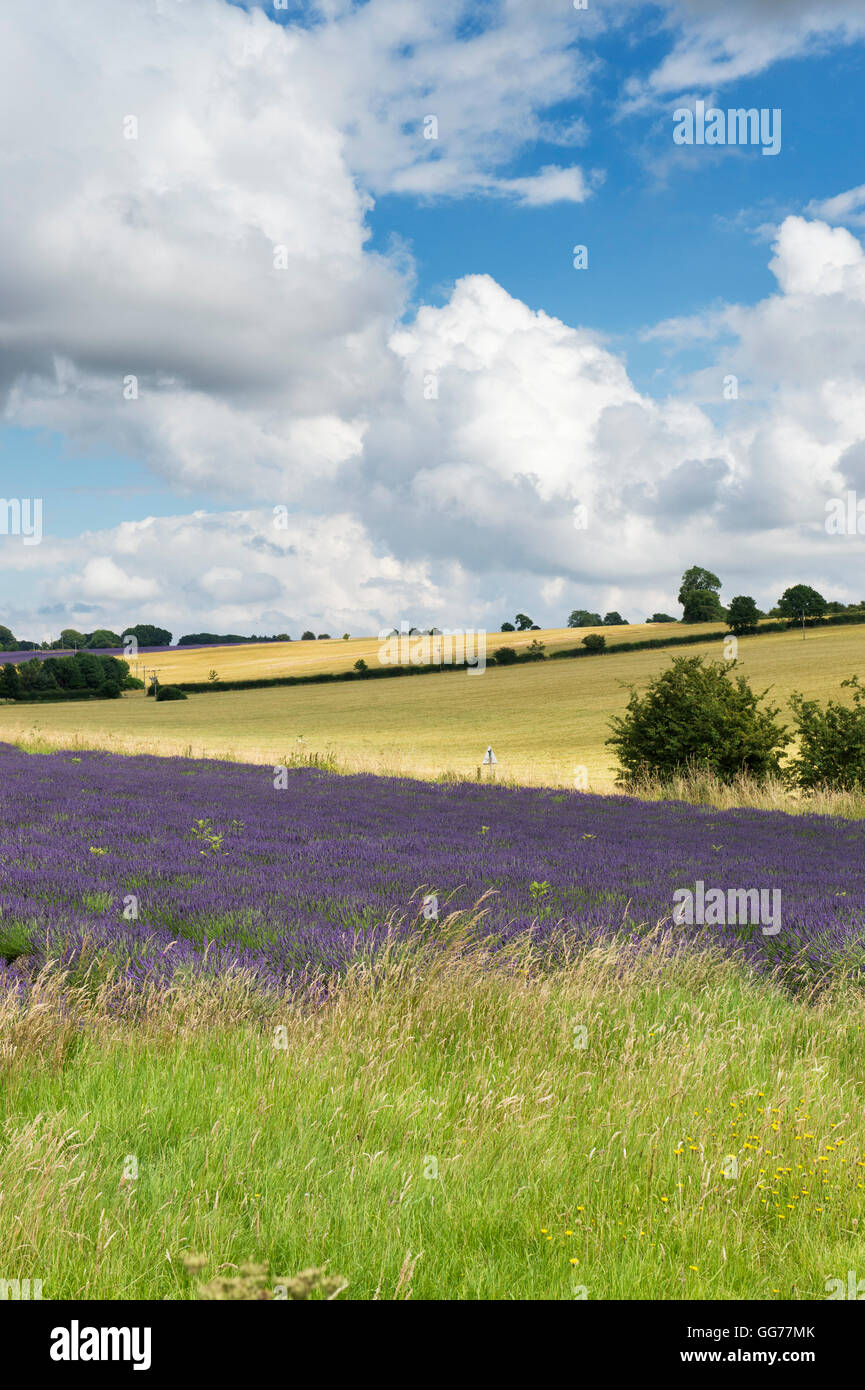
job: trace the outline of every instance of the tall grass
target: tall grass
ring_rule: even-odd
[[[761,783],[743,775],[726,784],[711,772],[689,771],[670,777],[646,777],[626,789],[607,778],[591,779],[585,791],[606,795],[626,795],[646,800],[674,799],[721,809],[746,808],[783,811],[789,814],[816,814],[854,819],[865,818],[865,788],[847,791],[826,786],[807,791],[790,786],[782,778],[770,778]],[[386,758],[377,755],[355,756],[341,754],[331,747],[297,747],[278,756],[276,764],[291,767],[313,767],[343,775],[363,773],[395,777],[416,777],[446,783],[493,781],[500,786],[536,785],[573,790],[573,778],[548,776],[539,768],[527,776],[515,776],[498,768],[493,775],[487,768],[430,770],[415,766],[410,759],[392,755]],[[9,742],[32,754],[44,754],[62,749],[76,752],[97,748],[116,753],[205,758],[213,755],[212,751],[179,741],[166,743],[129,737],[73,734],[60,740],[35,730],[9,737]],[[267,764],[273,757],[272,750],[248,749],[227,749],[219,755],[231,761]]]
[[[782,811],[791,814],[815,814],[856,819],[865,817],[865,789],[843,790],[827,786],[805,791],[789,786],[782,778],[770,778],[761,783],[743,774],[727,784],[711,772],[689,771],[672,777],[648,777],[627,788],[627,794],[645,800],[673,799],[725,809],[745,807],[761,810]]]
[[[325,1004],[256,998],[239,976],[150,995],[126,1018],[116,982],[77,988],[47,967],[26,1004],[9,994],[0,1004],[0,1277],[43,1279],[43,1298],[190,1298],[196,1287],[182,1260],[192,1252],[207,1256],[201,1279],[231,1277],[250,1260],[286,1273],[314,1265],[348,1281],[341,1298],[575,1299],[823,1298],[827,1279],[862,1270],[865,1206],[865,1079],[861,1066],[864,999],[849,985],[799,1000],[710,952],[627,956],[617,944],[599,947],[543,972],[528,952],[496,970],[460,936],[452,948],[353,967]]]

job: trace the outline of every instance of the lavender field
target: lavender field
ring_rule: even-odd
[[[433,783],[208,761],[63,752],[41,756],[0,744],[0,1140],[3,1204],[17,1219],[0,1224],[0,1264],[9,1279],[40,1279],[44,1298],[197,1299],[189,1267],[206,1267],[208,1281],[254,1266],[263,1289],[214,1297],[273,1297],[284,1276],[314,1267],[332,1274],[349,1299],[819,1299],[858,1266],[865,1206],[865,1101],[861,1083],[862,995],[858,979],[865,914],[861,822],[460,782]],[[673,893],[696,886],[779,891],[781,929],[767,936],[758,924],[674,925]],[[439,914],[424,916],[423,901],[435,894]]]
[[[465,924],[494,948],[528,938],[553,960],[563,941],[574,946],[614,937],[641,944],[660,922],[680,938],[722,946],[759,969],[783,962],[797,979],[821,977],[837,962],[857,962],[865,936],[865,873],[861,822],[747,810],[720,811],[691,805],[469,783],[432,784],[367,776],[344,777],[310,768],[281,769],[209,761],[59,752],[35,757],[5,744],[0,752],[3,793],[0,826],[0,979],[23,986],[49,955],[77,968],[106,953],[131,983],[169,983],[177,977],[241,966],[266,990],[339,971],[360,954],[373,954],[386,943],[446,940],[449,924]],[[750,923],[671,925],[674,892],[699,882],[709,888],[778,890],[779,920],[771,935]],[[436,896],[437,915],[422,906],[429,894]]]

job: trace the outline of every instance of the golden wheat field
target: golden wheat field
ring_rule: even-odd
[[[147,653],[131,664],[132,674],[155,671],[161,683],[206,681],[214,669],[223,680],[253,679],[347,671],[362,657],[370,666],[377,665],[382,644],[377,636],[368,637],[336,638],[320,641],[251,644]],[[684,625],[634,624],[620,627],[603,627],[487,634],[487,650],[491,655],[498,646],[509,646],[518,651],[525,650],[536,638],[543,642],[548,652],[578,646],[590,632],[604,633],[609,647],[619,642],[660,638],[671,633],[679,636],[724,628],[722,624]]]
[[[610,790],[616,769],[605,743],[611,716],[624,708],[629,683],[642,684],[663,669],[676,653],[718,659],[723,648],[716,643],[489,669],[480,676],[453,671],[402,679],[192,695],[184,702],[157,704],[140,692],[130,692],[120,700],[58,706],[0,705],[0,739],[36,747],[97,747],[119,751],[218,757],[264,763],[331,752],[342,769],[430,777],[446,774],[473,775],[490,743],[498,760],[496,777],[531,784],[574,786],[575,768],[585,766],[592,790]],[[783,705],[794,689],[810,697],[844,696],[839,683],[865,666],[865,628],[855,626],[808,632],[805,640],[794,631],[739,640],[740,669],[758,690],[771,685],[773,702]],[[256,653],[226,648],[166,657],[162,682],[213,668],[225,677],[247,670]],[[378,650],[376,638],[365,643],[315,643],[315,658],[325,662],[325,649],[355,661],[354,652]],[[574,644],[573,631],[532,633],[548,646]],[[264,659],[277,663],[280,655],[268,647]],[[507,634],[513,645],[530,634]],[[297,651],[314,644],[292,644],[291,659]]]

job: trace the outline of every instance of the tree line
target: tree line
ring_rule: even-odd
[[[150,624],[139,624],[124,628],[120,634],[106,628],[100,628],[87,634],[71,628],[64,628],[57,640],[38,642],[16,638],[8,626],[0,625],[0,651],[85,651],[119,649],[123,646],[125,637],[134,637],[140,647],[161,647],[170,645],[172,635],[169,630]]]
[[[47,702],[65,700],[99,698],[119,698],[123,689],[144,686],[142,682],[130,676],[128,663],[120,658],[81,651],[71,656],[36,658],[16,664],[11,662],[0,666],[0,699],[8,701]]]
[[[127,637],[134,637],[139,647],[170,647],[172,640],[172,632],[156,625],[143,623],[123,628],[119,633],[106,628],[99,628],[91,633],[65,627],[57,640],[38,642],[17,638],[8,626],[0,624],[0,652],[27,651],[105,651],[122,648]],[[197,632],[180,636],[177,647],[276,642],[290,642],[293,638],[286,632],[270,635],[217,634],[209,632]],[[331,634],[324,632],[317,634],[305,629],[300,640],[330,640]],[[343,633],[343,639],[348,640],[351,634]]]
[[[681,623],[688,624],[725,622],[737,636],[756,631],[760,619],[777,617],[797,621],[846,612],[856,612],[865,608],[865,600],[850,605],[827,599],[809,584],[798,583],[785,589],[775,606],[766,613],[759,608],[752,596],[736,595],[725,608],[720,597],[722,582],[718,576],[702,566],[692,566],[683,574],[677,599],[683,610]],[[621,625],[628,622],[616,611],[603,616],[583,609],[574,609],[568,618],[567,626],[574,628]],[[680,621],[669,614],[657,612],[646,623],[670,623]],[[502,631],[515,629],[510,625],[503,625]]]

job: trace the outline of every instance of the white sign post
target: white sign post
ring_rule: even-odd
[[[491,777],[494,778],[495,774],[493,770],[497,764],[497,759],[493,751],[491,746],[488,746],[486,753],[482,761],[482,766],[489,766],[491,769]]]

